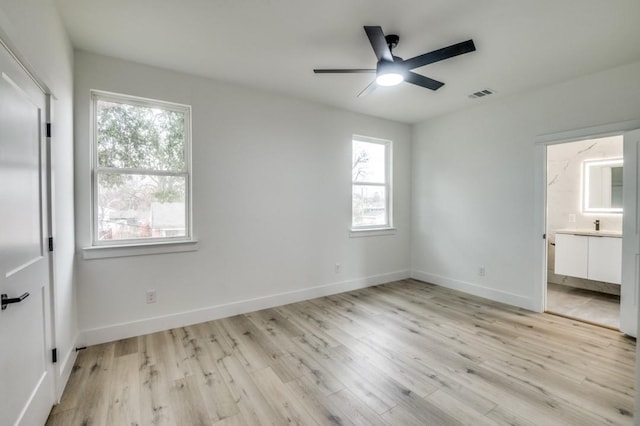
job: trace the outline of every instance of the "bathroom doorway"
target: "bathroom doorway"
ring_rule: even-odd
[[[546,233],[547,250],[546,311],[555,314],[615,329],[620,330],[620,304],[622,277],[623,193],[623,135],[617,135],[546,145]]]

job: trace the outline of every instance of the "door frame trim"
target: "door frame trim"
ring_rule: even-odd
[[[46,96],[53,96],[52,92],[44,82],[32,71],[32,67],[26,59],[19,52],[14,46],[7,34],[0,29],[0,46],[6,50],[20,66],[30,78],[40,89]]]
[[[546,227],[547,196],[546,183],[547,178],[546,174],[547,160],[546,150],[547,146],[593,138],[598,138],[624,134],[626,132],[640,128],[640,120],[629,120],[621,122],[617,122],[564,131],[539,135],[534,138],[534,234],[535,237],[534,258],[536,266],[534,270],[534,283],[533,304],[536,311],[543,312],[546,308],[547,255],[548,247],[547,240],[540,237],[547,232]]]

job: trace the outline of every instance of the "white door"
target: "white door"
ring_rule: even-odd
[[[51,334],[49,260],[47,241],[45,143],[46,96],[0,42],[0,293],[12,300],[28,294],[22,301],[5,305],[0,312],[0,425],[43,425],[54,402],[54,378],[50,351]]]
[[[638,288],[640,277],[640,217],[638,189],[640,189],[639,180],[640,152],[639,148],[640,142],[640,130],[635,130],[624,133],[623,195],[623,250],[621,298],[621,331],[636,338],[638,317],[637,311],[638,301]]]

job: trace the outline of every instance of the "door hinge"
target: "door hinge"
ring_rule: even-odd
[[[51,235],[48,239],[48,250],[49,252],[53,252],[54,250],[54,245],[53,238]]]
[[[51,138],[52,132],[51,126],[52,127],[51,123],[46,123],[46,136],[47,138]]]
[[[52,349],[52,363],[57,363],[57,348],[53,348],[55,349]]]
[[[547,233],[543,234],[542,238],[545,239],[546,239],[546,234]]]

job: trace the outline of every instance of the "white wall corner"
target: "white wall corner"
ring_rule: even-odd
[[[267,296],[255,298],[183,312],[97,328],[82,330],[78,341],[84,346],[94,345],[180,327],[270,308],[373,286],[410,278],[410,270],[402,270],[393,272],[351,280],[333,283]]]
[[[473,283],[449,278],[435,274],[425,272],[416,270],[411,270],[411,278],[437,285],[447,288],[460,291],[480,297],[533,311],[538,311],[538,304],[531,298],[483,286]]]

